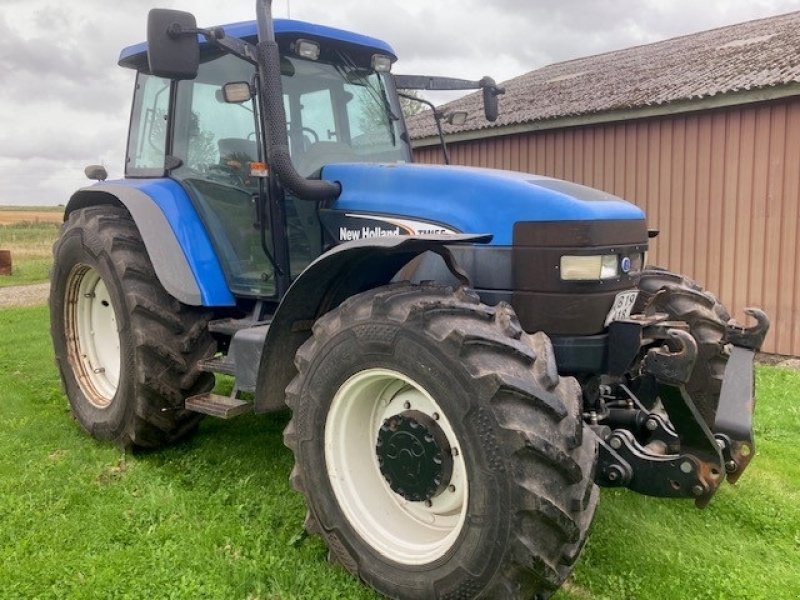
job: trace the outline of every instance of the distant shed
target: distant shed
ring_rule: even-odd
[[[648,225],[662,233],[651,245],[650,263],[688,274],[719,295],[741,320],[744,306],[762,306],[772,318],[773,326],[764,351],[800,357],[800,100],[800,11],[676,38],[652,44],[547,66],[504,83],[508,93],[501,99],[501,117],[493,125],[482,119],[481,100],[476,93],[448,104],[445,109],[467,110],[471,116],[463,127],[446,126],[453,163],[525,171],[566,179],[609,191],[638,204],[648,213]],[[430,163],[443,162],[429,112],[409,120],[417,161]]]

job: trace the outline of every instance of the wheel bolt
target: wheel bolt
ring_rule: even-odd
[[[433,502],[429,499],[430,500],[426,500],[425,503],[426,507],[430,508],[431,507],[432,507]]]
[[[404,403],[404,408],[407,410],[411,408],[411,403],[407,401],[405,402]]]
[[[726,470],[730,473],[732,473],[736,471],[737,467],[736,463],[732,460],[726,463]]]
[[[692,493],[696,496],[701,496],[704,492],[705,491],[702,485],[697,485],[692,488]]]
[[[432,416],[433,419],[437,421],[440,419],[440,415],[438,413],[434,412]]]
[[[612,437],[609,442],[609,445],[614,449],[620,449],[622,445],[622,441],[617,437]]]
[[[452,484],[448,486],[448,488],[451,493],[453,493],[457,490],[456,489],[455,485],[452,485]]]
[[[658,427],[658,422],[654,419],[648,419],[646,423],[646,429],[650,431],[655,431]]]
[[[691,463],[687,461],[688,462],[684,462],[680,465],[680,469],[683,473],[687,474],[692,472],[692,468],[693,468]]]

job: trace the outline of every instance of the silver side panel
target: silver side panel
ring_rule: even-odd
[[[195,306],[203,305],[199,287],[183,251],[169,223],[160,208],[148,195],[137,189],[111,183],[103,183],[79,190],[71,199],[70,204],[77,200],[83,200],[82,205],[92,205],[91,196],[108,194],[119,200],[130,213],[140,233],[159,281],[168,293],[184,304]]]

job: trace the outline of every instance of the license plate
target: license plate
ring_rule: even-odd
[[[611,323],[615,321],[629,319],[634,305],[638,296],[638,292],[636,289],[632,291],[627,291],[617,294],[612,308],[608,314],[605,324],[606,328]]]

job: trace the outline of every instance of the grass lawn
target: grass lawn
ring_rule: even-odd
[[[240,418],[229,422],[206,419],[195,439],[165,451],[127,456],[84,435],[70,418],[65,397],[61,394],[49,344],[46,308],[0,309],[0,598],[130,598],[355,599],[376,597],[339,568],[326,563],[326,549],[318,538],[301,539],[304,504],[287,484],[292,458],[280,439],[287,415]],[[691,502],[650,499],[623,491],[604,491],[590,541],[568,586],[555,597],[560,600],[597,598],[696,599],[794,599],[800,597],[800,400],[800,372],[766,366],[759,369],[758,456],[736,488],[725,486],[705,511],[697,511]]]
[[[52,245],[57,237],[64,208],[18,207],[0,207],[0,250],[10,250],[12,254],[13,271],[11,276],[0,276],[0,287],[43,282],[47,280],[50,267],[52,263]]]

